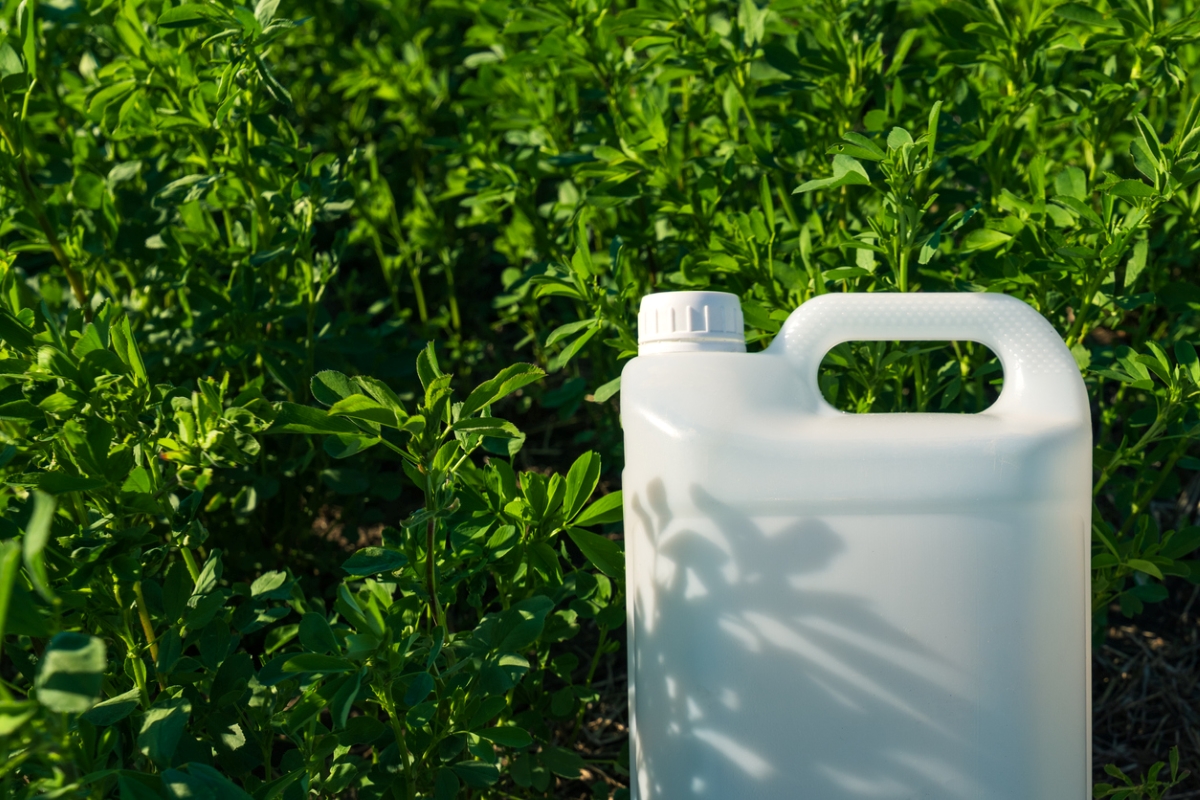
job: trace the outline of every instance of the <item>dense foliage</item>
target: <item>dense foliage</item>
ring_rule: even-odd
[[[0,18],[0,632],[0,782],[5,796],[372,798],[626,797],[621,738],[589,733],[619,706],[624,614],[617,403],[621,363],[635,353],[635,306],[647,291],[714,287],[741,295],[752,348],[765,345],[798,303],[830,291],[995,291],[1026,299],[1061,331],[1090,387],[1095,421],[1094,609],[1098,639],[1110,614],[1134,615],[1165,596],[1164,578],[1200,581],[1195,514],[1200,489],[1197,234],[1200,210],[1200,18],[1192,1],[1045,5],[1037,0],[689,2],[685,0],[261,0],[249,7],[230,0],[8,0]],[[837,347],[822,389],[846,410],[978,410],[995,394],[996,365],[983,347]],[[1097,790],[1115,797],[1159,797],[1180,773],[1175,753],[1168,769]]]

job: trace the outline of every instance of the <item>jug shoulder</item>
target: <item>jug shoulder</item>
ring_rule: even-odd
[[[633,482],[659,477],[682,484],[702,485],[761,504],[783,499],[874,504],[958,498],[986,498],[1007,502],[1081,495],[1090,480],[1091,431],[1084,421],[988,411],[980,414],[817,414],[793,401],[797,382],[785,363],[768,355],[693,354],[677,357],[656,357],[630,362],[624,373],[621,402],[626,445],[626,470]]]

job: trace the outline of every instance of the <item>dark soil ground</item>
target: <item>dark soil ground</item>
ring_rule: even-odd
[[[1115,783],[1104,771],[1105,764],[1114,764],[1140,783],[1139,777],[1155,762],[1166,761],[1171,747],[1179,747],[1181,770],[1189,769],[1194,773],[1167,795],[1168,799],[1200,798],[1200,588],[1180,579],[1168,583],[1169,599],[1147,607],[1144,613],[1131,621],[1112,610],[1106,640],[1095,649],[1093,664],[1093,755],[1095,782]]]

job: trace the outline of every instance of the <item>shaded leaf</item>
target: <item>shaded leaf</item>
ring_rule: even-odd
[[[172,699],[162,699],[146,712],[137,740],[139,750],[158,766],[164,767],[170,764],[189,720],[192,708],[191,704],[184,696]]]
[[[625,575],[625,562],[623,549],[620,544],[605,537],[577,528],[570,528],[566,531],[570,537],[588,559],[598,570],[611,577],[623,579]]]
[[[356,577],[364,577],[384,572],[392,572],[400,569],[408,563],[408,558],[403,552],[385,547],[370,546],[361,548],[342,564],[342,569],[349,574]]]
[[[107,666],[105,644],[101,639],[81,633],[61,632],[51,640],[40,662],[36,684],[38,702],[53,712],[78,713],[86,711],[99,702],[104,672]]]

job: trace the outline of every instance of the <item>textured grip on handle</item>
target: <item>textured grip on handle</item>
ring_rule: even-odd
[[[1020,300],[999,294],[963,293],[921,294],[847,294],[825,295],[812,299],[793,312],[767,352],[787,358],[800,371],[808,405],[823,413],[837,413],[822,399],[817,384],[819,365],[829,349],[845,341],[932,340],[972,340],[988,346],[999,357],[1004,371],[1004,386],[998,401],[984,413],[1023,413],[1088,420],[1090,415],[1086,393],[1077,364],[1053,327],[1036,311]]]

